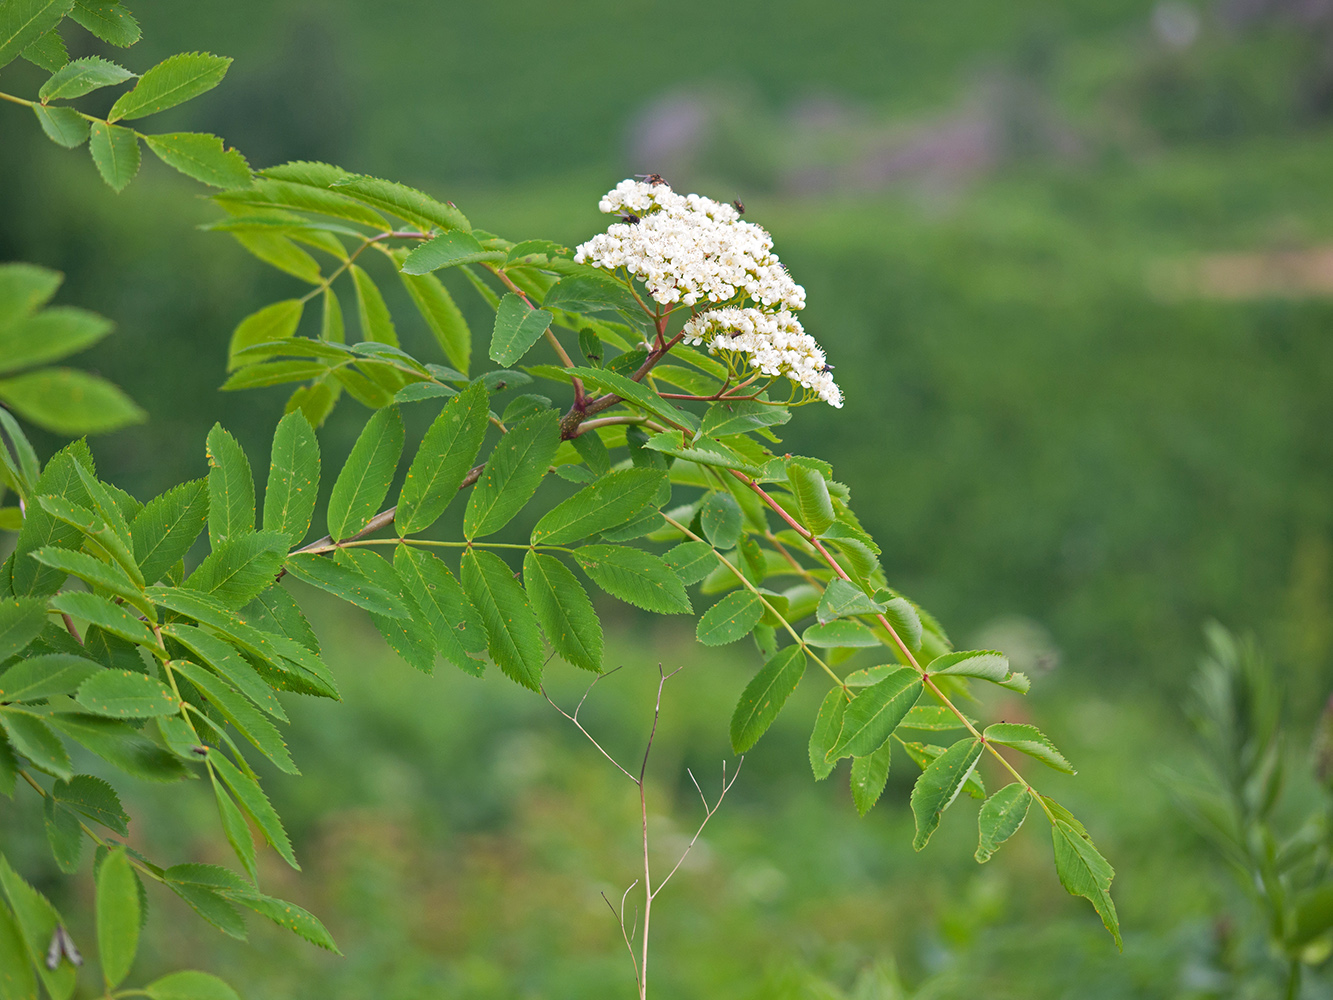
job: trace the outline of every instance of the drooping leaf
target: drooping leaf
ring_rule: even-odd
[[[489,397],[484,385],[479,380],[466,387],[449,401],[427,431],[407,473],[395,513],[394,523],[401,534],[406,535],[425,529],[435,522],[459,490],[460,485],[475,461],[487,429]]]
[[[32,109],[45,135],[52,141],[65,148],[77,148],[90,137],[90,122],[72,108],[60,106],[46,107],[35,104]]]
[[[904,667],[894,671],[877,683],[861,691],[845,710],[842,728],[828,756],[832,761],[847,756],[861,757],[870,755],[888,739],[918,699],[923,689],[921,675],[913,669]]]
[[[34,766],[60,779],[69,779],[72,775],[70,758],[59,738],[45,722],[35,716],[16,710],[0,712],[0,721],[14,749],[29,760]]]
[[[349,538],[365,527],[378,511],[388,492],[402,452],[405,434],[401,416],[396,407],[387,407],[376,412],[366,424],[334,483],[327,512],[329,533],[336,540]]]
[[[460,229],[453,229],[419,245],[410,252],[402,263],[402,273],[409,275],[424,275],[442,268],[485,261],[503,261],[507,255],[502,251],[488,251],[469,233]]]
[[[304,415],[300,411],[286,414],[276,428],[272,444],[269,474],[265,489],[263,523],[265,530],[282,533],[292,544],[298,544],[307,533],[317,500],[320,474],[320,455],[318,442],[313,430]]]
[[[1057,816],[1052,824],[1055,864],[1060,882],[1070,894],[1087,898],[1092,904],[1119,948],[1123,949],[1117,912],[1109,891],[1114,874],[1113,868],[1098,851],[1086,832]]]
[[[147,419],[145,412],[118,388],[103,378],[76,369],[60,368],[43,368],[0,380],[0,400],[31,422],[59,434],[70,435],[106,433]]]
[[[904,598],[896,597],[886,602],[883,611],[885,618],[911,651],[915,652],[920,649],[923,635],[923,625],[920,615],[914,606]]]
[[[300,773],[293,763],[279,731],[264,716],[236,691],[216,676],[187,660],[172,660],[169,667],[192,683],[230,724],[284,772],[294,774]]]
[[[1056,770],[1069,774],[1077,774],[1072,765],[1047,737],[1035,726],[1025,724],[999,723],[987,727],[983,734],[985,739],[989,742],[1010,747],[1037,759]]]
[[[109,852],[98,869],[96,881],[96,907],[98,950],[104,979],[108,992],[120,984],[128,974],[137,952],[141,925],[139,891],[135,875],[124,847]]]
[[[599,544],[583,546],[575,550],[574,556],[579,565],[598,586],[613,596],[645,610],[666,614],[692,612],[691,604],[679,577],[660,557],[636,548]]]
[[[184,588],[199,591],[232,608],[241,608],[274,583],[287,553],[289,540],[287,535],[273,531],[260,531],[226,539],[219,543],[183,583]]]
[[[198,627],[175,622],[163,627],[163,632],[183,645],[206,666],[250,698],[258,707],[273,717],[286,721],[287,717],[273,690],[243,656],[226,641]]]
[[[559,445],[558,416],[554,411],[544,411],[518,421],[496,444],[470,497],[464,517],[464,536],[470,540],[488,535],[500,529],[520,511],[533,496],[545,475]]]
[[[206,53],[194,52],[170,56],[143,74],[134,88],[117,99],[107,116],[109,122],[125,119],[136,119],[168,109],[207,92],[221,82],[233,60]]]
[[[499,557],[487,551],[467,550],[462,557],[461,570],[463,588],[482,618],[488,638],[487,648],[492,658],[511,679],[534,690],[539,688],[544,659],[540,628],[527,596],[509,568]]]
[[[741,589],[725,596],[701,616],[696,631],[697,639],[705,645],[720,646],[737,641],[750,633],[766,613],[759,596],[747,589]]]
[[[485,667],[472,656],[487,650],[486,630],[479,613],[443,562],[432,554],[400,544],[396,549],[393,561],[395,570],[415,601],[434,634],[436,649],[459,668],[474,676],[480,676]]]
[[[814,724],[808,746],[809,759],[816,780],[823,780],[831,774],[837,763],[837,758],[831,758],[831,752],[842,729],[848,699],[841,688],[835,687],[828,692],[822,703]]]
[[[48,796],[43,801],[44,827],[54,860],[61,871],[70,875],[77,871],[81,861],[83,842],[83,831],[77,816],[63,807],[53,798]]]
[[[208,758],[209,763],[220,779],[235,796],[241,807],[256,825],[267,841],[292,868],[300,870],[289,839],[276,812],[256,780],[238,769],[220,753],[210,752]]]
[[[120,66],[99,56],[89,56],[71,61],[55,72],[39,89],[39,98],[44,102],[52,100],[66,100],[82,96],[101,88],[116,85],[132,78],[134,74]]]
[[[4,1000],[38,1000],[38,985],[32,962],[25,947],[22,932],[6,905],[0,905],[0,971],[0,997]]]
[[[738,754],[748,751],[771,725],[803,676],[806,664],[804,651],[798,646],[790,646],[781,650],[766,663],[750,682],[742,694],[731,719],[730,735],[733,748]]]
[[[144,738],[134,722],[84,713],[59,713],[46,716],[50,726],[131,776],[153,782],[171,782],[180,780],[187,775],[179,761],[167,751]],[[69,778],[68,773],[58,777]]]
[[[415,305],[451,365],[465,375],[469,372],[471,349],[471,333],[464,317],[444,285],[434,275],[412,275],[401,271],[400,277]]]
[[[249,461],[236,439],[216,423],[207,436],[206,453],[210,469],[208,475],[209,498],[208,521],[210,547],[216,548],[224,541],[253,532],[255,521],[255,492]]]
[[[209,481],[201,479],[179,485],[149,502],[132,521],[130,528],[134,554],[146,582],[154,583],[163,577],[172,565],[183,558],[208,521],[209,503]]]
[[[167,886],[189,905],[202,918],[228,935],[243,941],[246,937],[244,922],[237,908],[222,892],[241,881],[234,874],[218,866],[204,865],[176,865],[166,870]],[[224,792],[219,792],[219,803],[226,800],[230,808],[229,816],[233,814],[244,828],[245,822],[236,806]],[[244,836],[250,837],[247,827]],[[218,785],[215,778],[214,785],[216,791]],[[227,880],[222,873],[232,877]]]
[[[95,674],[80,686],[76,699],[81,706],[94,714],[122,718],[139,718],[174,714],[180,711],[180,701],[170,689],[156,678],[132,671],[104,670]]]
[[[1003,843],[1007,841],[1021,826],[1027,815],[1032,799],[1029,789],[1022,782],[1014,782],[997,791],[984,802],[979,813],[979,843],[974,856],[978,863],[985,863]]]
[[[42,36],[56,27],[73,6],[73,0],[6,0],[0,7],[0,66],[7,64]]]
[[[259,344],[266,344],[294,337],[305,308],[301,299],[289,299],[273,303],[244,318],[234,330],[230,341],[228,371],[233,370],[245,363],[237,356],[244,350]]]
[[[916,851],[922,850],[939,824],[943,812],[955,799],[976,766],[982,750],[982,741],[969,737],[955,743],[928,765],[915,784],[911,796],[911,805],[916,824],[916,834],[912,845]]]
[[[601,624],[587,594],[574,575],[558,558],[530,550],[525,557],[523,579],[532,606],[548,640],[559,656],[575,666],[600,673],[602,665],[603,639]]]
[[[390,563],[379,555],[366,549],[344,549],[335,553],[335,559],[345,566],[354,567],[381,590],[388,592],[406,613],[395,618],[371,612],[372,621],[390,647],[409,664],[426,674],[432,673],[434,664],[434,633],[411,594]]]
[[[165,163],[184,174],[207,185],[224,189],[241,187],[249,183],[252,175],[245,157],[235,149],[225,149],[220,138],[210,134],[185,132],[144,136],[149,148]]]
[[[539,520],[531,535],[532,544],[562,545],[623,524],[639,513],[653,501],[663,483],[664,475],[659,470],[644,468],[630,468],[608,473],[555,507]]]
[[[379,289],[367,272],[353,263],[349,269],[352,276],[357,300],[359,322],[364,341],[398,346],[399,341],[391,315]]]
[[[341,954],[329,932],[313,914],[294,904],[258,893],[247,891],[230,894],[238,903],[264,916],[315,945],[337,954]]]
[[[797,501],[800,517],[804,526],[817,535],[822,534],[835,522],[835,516],[827,483],[820,472],[798,462],[792,461],[787,463],[787,477]]]
[[[90,127],[90,151],[93,161],[104,181],[117,192],[122,191],[138,172],[141,155],[138,138],[132,129],[95,120]]]
[[[886,785],[890,769],[892,753],[892,741],[886,741],[881,747],[869,756],[853,758],[850,774],[850,787],[855,805],[860,815],[865,816],[880,798]]]

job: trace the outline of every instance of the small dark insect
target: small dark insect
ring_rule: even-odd
[[[46,965],[49,971],[55,971],[60,964],[62,957],[67,959],[72,965],[77,967],[83,965],[83,959],[63,925],[57,925],[53,932],[46,956]]]
[[[208,749],[206,746],[196,745],[191,747],[192,752],[202,757],[207,755]]]
[[[645,180],[652,186],[657,186],[666,183],[663,177],[659,174],[655,173],[640,175],[635,175],[639,179]]]
[[[739,199],[735,199],[732,204],[740,215],[744,215],[745,211],[744,203]]]
[[[496,383],[495,392],[503,391],[506,387],[506,382],[502,380]]]
[[[619,216],[621,221],[630,224],[636,224],[640,222],[640,217],[633,213],[628,212]]]
[[[823,373],[827,373],[833,371],[836,366],[829,364],[824,364],[819,370]]]

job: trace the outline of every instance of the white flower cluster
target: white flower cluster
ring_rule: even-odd
[[[724,308],[703,312],[693,317],[684,325],[685,343],[694,345],[705,344],[711,353],[738,352],[746,354],[749,365],[770,376],[783,375],[835,407],[842,407],[842,392],[832,378],[824,352],[814,338],[805,333],[800,321],[787,310],[771,313],[752,308]]]
[[[608,214],[623,211],[637,220],[616,224],[577,248],[575,261],[611,270],[623,267],[645,284],[652,298],[662,305],[728,302],[740,294],[763,306],[799,309],[805,305],[805,290],[795,283],[772,251],[772,239],[762,227],[742,221],[735,207],[696,195],[680,196],[664,183],[625,180],[600,200],[599,209]]]
[[[599,201],[599,209],[606,214],[623,213],[624,220],[576,248],[575,261],[614,271],[622,267],[645,284],[650,296],[660,304],[704,308],[687,322],[684,332],[686,344],[706,343],[710,352],[737,355],[765,376],[784,376],[837,408],[842,406],[842,394],[832,378],[822,349],[791,313],[805,306],[805,290],[795,283],[772,250],[772,239],[762,227],[742,221],[739,208],[694,194],[679,195],[657,177],[646,180],[625,179]],[[708,309],[708,305],[732,302],[738,298],[755,304]]]

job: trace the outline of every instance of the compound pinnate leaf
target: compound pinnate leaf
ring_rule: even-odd
[[[141,155],[138,139],[133,130],[101,121],[94,121],[90,130],[90,153],[97,168],[104,181],[117,192],[122,191],[138,172]]]
[[[798,646],[789,646],[770,658],[750,682],[739,700],[731,720],[730,733],[733,749],[738,753],[743,753],[750,749],[771,725],[798,684],[805,670],[805,652]]]
[[[221,82],[233,60],[206,53],[179,53],[169,57],[144,73],[134,88],[116,100],[107,116],[109,122],[125,119],[136,119],[165,110],[205,93]]]
[[[982,750],[982,742],[974,738],[967,738],[957,742],[933,760],[924,770],[914,786],[910,799],[916,825],[913,847],[918,851],[923,849],[938,826],[943,812],[956,798],[976,766]]]
[[[293,544],[299,543],[308,531],[318,495],[320,472],[320,455],[318,441],[310,424],[303,414],[297,411],[285,415],[276,428],[272,444],[270,468],[265,490],[263,520],[265,530],[282,533]]]
[[[137,672],[107,669],[96,673],[80,686],[76,699],[80,706],[93,714],[122,718],[140,718],[174,714],[180,711],[180,701],[168,687],[155,678]]]
[[[50,100],[75,98],[107,86],[113,86],[134,77],[134,73],[112,62],[96,55],[72,60],[53,74],[39,89],[39,97],[43,103]]]
[[[349,269],[352,276],[357,301],[358,315],[363,341],[398,346],[399,342],[393,320],[380,290],[368,273],[354,263]]]
[[[171,133],[144,136],[147,145],[162,161],[182,173],[207,185],[222,188],[242,187],[250,182],[252,175],[245,157],[235,149],[225,149],[219,137],[204,133]]]
[[[886,741],[919,698],[923,688],[921,676],[916,670],[904,667],[889,673],[884,679],[861,691],[845,710],[842,728],[836,741],[828,753],[829,760],[836,760],[844,756],[864,757],[870,755]]]
[[[476,459],[486,432],[489,408],[489,396],[484,385],[479,380],[466,387],[449,401],[427,431],[407,473],[395,512],[395,526],[404,535],[425,529],[436,521],[453,498]]]
[[[98,950],[104,978],[108,992],[119,984],[128,974],[137,952],[140,932],[140,897],[136,878],[124,848],[117,848],[109,853],[98,869],[96,881],[96,907]]]
[[[387,407],[376,412],[366,424],[333,486],[328,508],[329,534],[336,540],[348,538],[364,527],[377,512],[391,485],[402,451],[405,434],[401,416],[396,407]]]
[[[186,970],[170,974],[145,985],[142,991],[152,1000],[239,1000],[238,995],[227,983],[215,976],[201,971]]]
[[[602,666],[603,636],[600,622],[586,592],[572,572],[557,558],[530,550],[524,558],[523,580],[532,606],[550,644],[563,659],[575,666],[599,673]]]
[[[886,785],[890,769],[892,753],[892,741],[886,741],[881,747],[869,756],[854,758],[850,772],[850,786],[855,806],[861,816],[865,816],[880,798]]]
[[[920,648],[923,634],[922,620],[916,608],[904,598],[896,597],[886,602],[882,612],[885,618],[910,650],[915,651]]]
[[[979,843],[974,856],[978,863],[985,863],[1003,843],[1016,833],[1026,818],[1032,799],[1031,791],[1022,782],[1014,782],[997,791],[984,802],[979,813]]]
[[[235,892],[230,895],[236,902],[264,916],[315,945],[337,954],[341,954],[329,932],[314,915],[295,904],[254,892]]]
[[[1077,773],[1070,762],[1038,728],[1027,724],[999,723],[987,727],[982,736],[989,742],[1007,746],[1033,757],[1056,770],[1069,774]]]
[[[157,640],[144,622],[121,606],[99,595],[81,591],[66,591],[51,600],[51,606],[58,610],[84,620],[131,642],[149,647],[158,647]]]
[[[370,612],[371,620],[387,643],[399,656],[416,669],[427,674],[433,673],[435,648],[433,629],[391,563],[381,556],[366,549],[343,549],[335,554],[335,559],[345,567],[353,568],[381,590],[389,594],[406,613],[396,617]]]
[[[527,596],[506,563],[491,552],[470,550],[462,556],[461,571],[463,588],[480,614],[486,629],[491,657],[511,679],[534,690],[539,689],[544,659],[540,628]]]
[[[592,580],[608,593],[641,609],[666,614],[692,612],[691,604],[679,577],[659,556],[631,547],[599,544],[579,547],[573,557]]]
[[[257,706],[271,716],[287,722],[287,717],[273,690],[244,657],[226,641],[200,628],[180,623],[171,623],[163,627],[163,632],[180,642],[205,665],[249,697]]]
[[[547,410],[520,420],[497,442],[472,492],[464,517],[464,536],[470,540],[493,533],[509,522],[533,496],[545,475],[560,443],[557,413]]]
[[[270,304],[243,319],[234,330],[230,341],[228,370],[233,370],[245,363],[237,358],[239,352],[256,345],[285,340],[294,336],[303,313],[304,305],[300,299],[289,299]]]
[[[748,590],[740,590],[725,596],[702,615],[696,629],[696,636],[701,643],[712,646],[724,645],[737,641],[750,633],[764,615],[765,610],[759,596]]]
[[[629,468],[606,474],[555,507],[539,520],[531,535],[532,544],[562,545],[623,524],[638,514],[654,500],[664,479],[662,471],[646,468]]]
[[[332,172],[339,168],[323,169],[321,164],[298,163],[286,165],[292,171],[287,173],[286,168],[277,168],[268,173],[280,179],[292,179],[302,175],[308,182],[321,180],[341,194],[424,227],[437,226],[447,230],[454,229],[470,230],[470,224],[464,215],[454,206],[441,202],[422,192],[403,184],[362,175],[350,175],[340,171],[341,177],[335,177]]]
[[[283,771],[292,774],[299,774],[277,728],[235,690],[213,674],[186,660],[169,660],[169,669],[185,677],[232,726]]]
[[[859,621],[844,619],[839,619],[827,623],[812,625],[804,631],[803,638],[808,645],[824,648],[866,648],[880,645],[880,641],[870,629]]]
[[[496,315],[489,351],[489,358],[506,368],[521,358],[546,331],[554,319],[553,314],[543,309],[534,309],[521,297],[513,293],[508,293],[501,299]]]

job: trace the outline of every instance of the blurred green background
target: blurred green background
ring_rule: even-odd
[[[810,297],[804,323],[826,346],[848,400],[844,410],[808,407],[784,430],[791,451],[828,457],[881,546],[890,579],[940,616],[960,645],[1000,647],[1037,676],[1029,706],[1009,701],[987,707],[1012,721],[1032,715],[1081,768],[1079,779],[1046,782],[1086,823],[1113,864],[1127,950],[1119,957],[1087,905],[1067,898],[1053,877],[1043,825],[1035,822],[983,869],[972,861],[974,803],[956,805],[925,855],[911,853],[908,764],[899,760],[883,804],[857,820],[841,773],[817,786],[806,772],[804,741],[821,692],[809,681],[749,759],[729,800],[654,915],[658,997],[1264,997],[1262,949],[1244,959],[1260,984],[1243,988],[1227,967],[1252,918],[1242,889],[1178,811],[1154,767],[1191,768],[1189,733],[1181,707],[1208,617],[1256,634],[1277,665],[1288,695],[1293,815],[1322,794],[1307,777],[1310,734],[1331,686],[1333,550],[1333,5],[1317,0],[985,2],[649,2],[316,4],[297,0],[200,5],[138,0],[145,40],[126,56],[139,69],[174,51],[204,49],[237,59],[223,86],[154,124],[218,132],[260,166],[301,157],[402,180],[459,203],[476,225],[511,237],[579,241],[603,227],[596,198],[629,173],[659,171],[678,188],[743,200]],[[272,889],[320,913],[348,955],[338,960],[256,924],[248,948],[221,937],[161,899],[143,968],[195,962],[224,974],[248,997],[563,998],[629,995],[628,958],[598,892],[615,897],[634,876],[635,792],[546,704],[496,678],[420,677],[393,657],[370,628],[303,599],[325,635],[347,704],[294,703],[293,752],[306,777],[268,782],[307,866],[301,875],[270,869]],[[26,259],[67,273],[60,299],[110,315],[119,331],[82,360],[122,385],[151,412],[150,424],[94,442],[102,470],[142,498],[204,469],[202,436],[219,419],[262,461],[283,392],[221,394],[227,337],[237,320],[295,287],[220,235],[193,228],[215,214],[196,188],[153,161],[121,196],[103,188],[85,154],[52,147],[21,107],[0,106],[0,259]],[[588,719],[626,758],[642,745],[657,663],[688,668],[670,684],[651,775],[662,855],[690,835],[700,811],[684,769],[715,779],[732,704],[759,660],[748,646],[706,653],[683,625],[653,625],[608,606],[624,670],[593,693]],[[224,860],[208,797],[196,789],[142,790],[133,809],[141,842],[166,859]],[[344,455],[363,415],[347,400],[321,434],[327,456]],[[56,873],[36,839],[13,847],[30,872]],[[20,62],[5,70],[5,89],[35,91],[40,72]],[[407,344],[434,358],[425,330],[403,330]],[[566,702],[580,691],[567,669],[554,684]],[[3,821],[8,843],[41,824]]]

